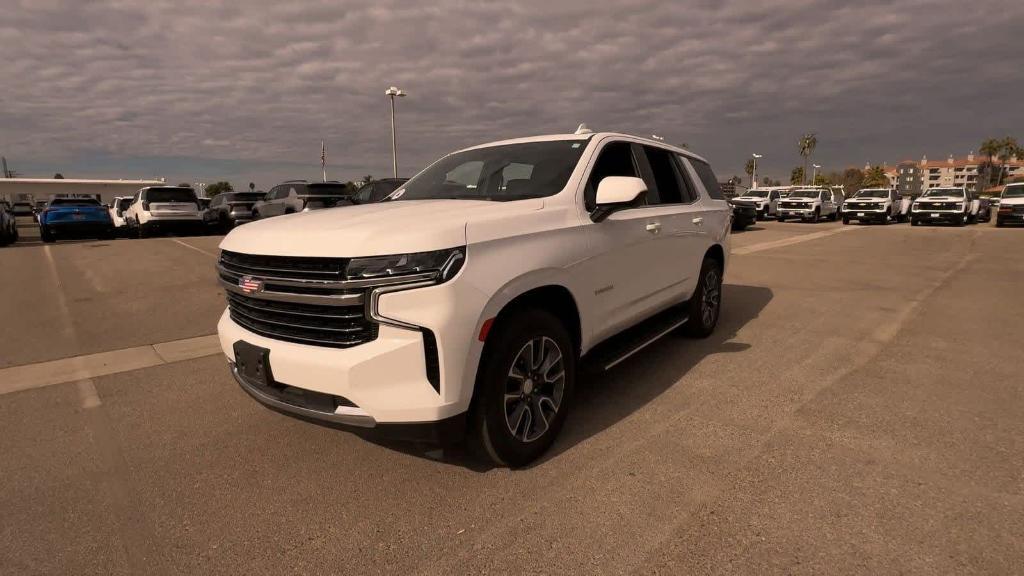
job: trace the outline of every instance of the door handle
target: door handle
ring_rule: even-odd
[[[661,224],[657,222],[647,223],[645,229],[653,234],[658,234],[661,228]]]
[[[698,225],[702,225],[703,221],[703,217],[696,217],[692,219],[692,223]]]

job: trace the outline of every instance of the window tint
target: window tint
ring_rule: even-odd
[[[626,142],[614,142],[605,146],[601,151],[591,173],[585,192],[585,208],[590,211],[596,208],[596,191],[601,180],[609,176],[620,176],[639,177],[633,157],[631,145]]]
[[[690,162],[710,197],[714,199],[725,199],[720,185],[710,166],[704,162],[696,160],[691,160]],[[680,160],[685,164],[686,160],[680,156]]]
[[[695,197],[689,190],[687,184],[680,171],[680,166],[674,161],[672,152],[651,146],[645,146],[644,150],[650,166],[657,190],[657,194],[649,193],[648,198],[648,204],[675,204],[694,201]]]
[[[183,202],[196,202],[197,199],[193,190],[185,188],[152,188],[146,191],[146,200],[152,203]]]
[[[481,172],[485,163],[480,160],[472,160],[458,165],[445,174],[445,184],[454,184],[467,189],[476,189],[479,183]]]

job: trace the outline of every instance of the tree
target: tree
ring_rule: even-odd
[[[228,181],[219,181],[206,186],[205,190],[207,197],[212,198],[221,193],[233,192],[233,187]]]
[[[752,189],[756,183],[753,180],[754,171],[756,166],[755,159],[751,158],[747,160],[745,167],[745,172],[750,178]]]
[[[812,156],[817,144],[816,133],[806,133],[798,141],[798,150],[800,155],[803,159],[803,166],[802,175],[805,176],[807,172],[807,167],[810,157]]]
[[[840,182],[848,193],[853,193],[864,187],[864,172],[859,169],[851,167],[843,171]]]
[[[372,175],[368,174],[364,176],[362,180],[364,185],[368,184],[374,181],[374,177]]]
[[[992,179],[991,174],[995,165],[994,158],[999,152],[1001,147],[1001,142],[997,139],[990,138],[983,141],[979,148],[979,152],[987,157],[987,162],[980,165],[978,169],[979,175],[979,180],[978,185],[979,189],[983,189],[992,185]],[[985,174],[984,180],[980,177],[983,173]]]
[[[864,171],[863,187],[876,188],[888,188],[889,181],[884,169],[880,166],[875,165],[869,168]]]
[[[1015,138],[1007,136],[999,141],[998,159],[1000,160],[1000,165],[996,185],[1001,185],[1006,171],[1006,165],[1010,158],[1016,155],[1020,147]]]
[[[59,172],[58,172],[54,175],[53,179],[65,179],[63,175]]]
[[[772,181],[770,177],[766,176],[765,175],[762,179],[762,185],[767,187],[768,186],[773,186]]]
[[[734,185],[740,184],[744,181],[739,177],[734,175],[734,176],[729,179],[728,182]]]
[[[804,167],[798,166],[791,171],[790,184],[795,185],[802,184],[804,181]]]

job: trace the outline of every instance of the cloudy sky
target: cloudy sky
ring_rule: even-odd
[[[1017,0],[856,2],[793,0],[732,2],[667,0],[484,2],[450,0],[349,2],[161,0],[3,0],[0,5],[0,153],[23,175],[48,177],[58,170],[68,177],[163,177],[175,181],[231,180],[237,187],[253,180],[264,189],[285,178],[318,178],[320,139],[328,143],[329,178],[348,179],[391,171],[386,88],[393,83],[410,93],[398,106],[400,172],[408,176],[443,153],[469,144],[532,134],[571,131],[582,121],[594,129],[660,135],[709,157],[722,178],[741,173],[750,152],[764,153],[763,171],[782,179],[800,162],[795,143],[802,132],[818,133],[817,162],[831,168],[966,153],[987,136],[1024,135],[1024,2]]]

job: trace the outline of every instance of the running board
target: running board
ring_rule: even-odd
[[[676,306],[660,313],[610,338],[599,344],[586,354],[584,361],[595,369],[602,371],[609,370],[686,323],[689,319],[683,306]]]

